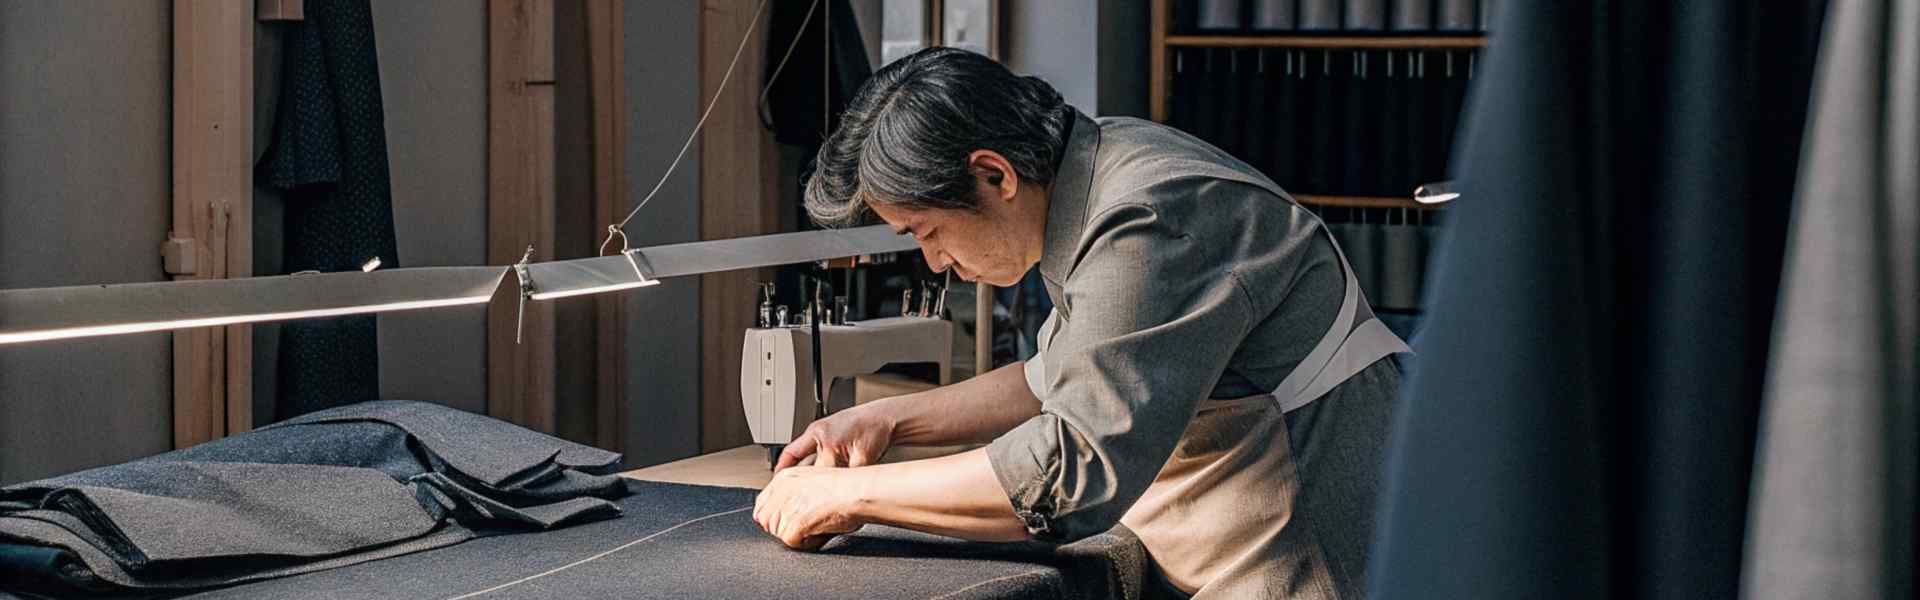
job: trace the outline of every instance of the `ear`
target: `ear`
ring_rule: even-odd
[[[993,188],[986,191],[1004,201],[1011,201],[1017,193],[1020,183],[1019,176],[1008,160],[997,152],[982,149],[973,151],[968,157],[969,167],[983,188]]]

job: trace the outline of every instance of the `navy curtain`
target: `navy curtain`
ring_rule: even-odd
[[[1737,593],[1758,416],[1814,56],[1824,8],[1822,1],[1749,2],[1745,0],[1596,0],[1503,3],[1497,37],[1478,73],[1451,169],[1464,195],[1452,209],[1425,290],[1428,316],[1396,419],[1369,585],[1379,598],[1726,598]]]

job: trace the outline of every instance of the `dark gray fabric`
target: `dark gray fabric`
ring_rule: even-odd
[[[372,469],[310,465],[296,467],[243,463],[149,461],[90,471],[45,491],[38,501],[42,506],[77,517],[105,539],[124,564],[135,571],[162,562],[236,556],[316,557],[395,542],[427,533],[437,524],[418,504],[410,487]],[[264,502],[260,499],[299,499],[295,502]],[[40,493],[30,485],[23,492]]]
[[[1068,545],[971,543],[893,528],[871,527],[836,539],[818,552],[791,551],[763,533],[750,518],[755,490],[633,481],[628,484],[632,494],[621,501],[625,517],[535,534],[489,537],[437,550],[198,594],[193,598],[241,598],[265,600],[301,598],[450,598],[499,586],[586,559],[652,535],[666,533],[577,566],[480,596],[484,598],[740,598],[1143,598],[1148,570],[1145,550],[1124,527]]]
[[[1812,62],[1823,2],[1596,0],[1588,2],[1510,2],[1502,5],[1497,41],[1482,59],[1453,167],[1462,196],[1447,209],[1443,239],[1428,274],[1423,325],[1395,418],[1368,593],[1382,600],[1442,598],[1729,598],[1737,593],[1755,434]]]
[[[606,471],[618,462],[618,456],[441,406],[411,402],[381,402],[333,409],[291,422],[128,463],[0,489],[0,587],[60,585],[67,592],[85,590],[128,593],[138,590],[188,589],[282,576],[448,545],[477,536],[560,527],[620,515],[614,500],[626,492],[623,478],[577,470]],[[60,549],[55,559],[32,547]]]
[[[268,430],[301,424],[364,421],[389,423],[407,431],[436,456],[448,461],[451,468],[490,486],[521,487],[558,476],[560,469],[571,469],[591,474],[607,474],[617,469],[620,455],[600,449],[567,442],[481,415],[446,408],[436,404],[406,401],[376,401],[356,404],[292,419],[264,428]]]
[[[1369,549],[1375,528],[1374,508],[1377,503],[1394,403],[1378,401],[1380,397],[1393,398],[1400,388],[1401,374],[1394,360],[1379,360],[1319,399],[1285,415],[1292,458],[1301,484],[1293,514],[1313,535],[1342,598],[1364,598]]]
[[[1810,111],[1806,158],[1802,161],[1765,394],[1741,592],[1743,598],[1914,598],[1915,524],[1920,453],[1920,363],[1915,344],[1920,341],[1920,40],[1920,0],[1835,0],[1830,8]]]

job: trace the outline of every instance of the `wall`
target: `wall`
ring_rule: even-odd
[[[486,4],[484,0],[437,0],[433,2],[373,2],[379,56],[398,249],[403,267],[486,265]],[[486,311],[484,305],[457,309],[390,313],[380,316],[381,391],[384,398],[433,401],[477,412],[485,412]]]
[[[1016,72],[1042,77],[1059,90],[1068,102],[1091,116],[1148,116],[1148,63],[1149,3],[1137,0],[1069,0],[1033,1],[1003,0],[1003,62]]]
[[[648,465],[693,455],[699,450],[700,357],[699,296],[699,277],[668,279],[659,285],[628,293],[629,415],[627,465]],[[697,121],[699,108],[699,2],[647,2],[628,0],[624,24],[629,136],[627,156],[632,201],[637,204],[657,182]],[[699,235],[700,147],[697,141],[658,194],[634,218],[626,232],[636,247],[698,240]],[[752,86],[733,88],[747,79],[731,82],[728,93],[752,90]]]
[[[171,26],[169,4],[160,2],[114,4],[114,10],[62,0],[0,1],[0,289],[164,280],[157,252],[170,222]],[[0,485],[141,457],[171,447],[171,354],[169,334],[146,334],[0,347]]]

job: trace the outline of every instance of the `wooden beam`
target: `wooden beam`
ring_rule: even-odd
[[[218,0],[175,0],[173,7],[173,212],[170,248],[193,253],[190,260],[175,260],[176,279],[208,279],[251,275],[253,76],[252,60],[253,4]],[[251,422],[251,338],[248,326],[186,330],[174,333],[174,445],[185,447],[249,429]]]
[[[530,246],[536,258],[554,257],[555,174],[554,169],[553,0],[489,0],[488,17],[488,262],[499,266],[519,261]],[[517,285],[504,285],[488,309],[488,414],[544,433],[554,433],[554,316],[551,303],[527,302],[521,323]]]
[[[1373,208],[1427,210],[1439,210],[1443,205],[1422,204],[1413,200],[1409,197],[1377,197],[1295,194],[1293,198],[1301,204],[1319,206],[1354,208]]]
[[[259,21],[267,22],[274,21],[299,21],[304,20],[304,0],[257,0],[257,17]]]
[[[1150,32],[1150,80],[1149,84],[1150,104],[1150,116],[1153,121],[1165,123],[1169,115],[1168,105],[1171,85],[1169,66],[1171,60],[1167,43],[1167,32],[1172,25],[1170,0],[1152,0]]]
[[[711,240],[778,232],[781,206],[774,186],[777,180],[776,150],[770,134],[761,127],[756,106],[758,86],[763,79],[767,15],[762,15],[724,93],[719,99],[700,139],[701,199],[701,238]],[[739,369],[745,330],[752,327],[756,279],[770,280],[770,269],[701,276],[701,449],[707,453],[752,443],[739,393]],[[714,97],[721,79],[754,18],[760,0],[701,0],[701,106]]]
[[[624,0],[587,0],[585,10],[588,38],[588,65],[592,105],[593,203],[595,230],[586,233],[597,241],[605,237],[608,226],[620,222],[629,208],[629,180],[626,169],[627,110],[623,36]],[[629,407],[626,394],[628,380],[625,294],[601,294],[595,298],[596,446],[625,453]]]

